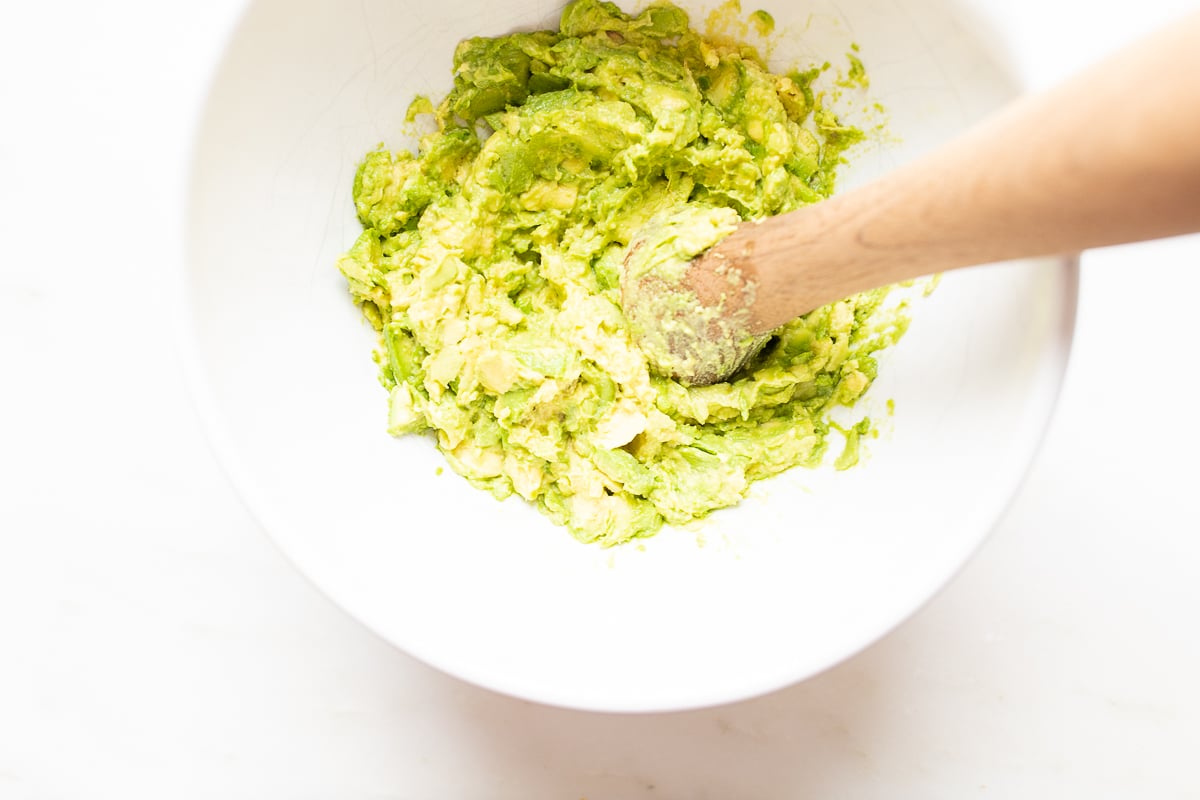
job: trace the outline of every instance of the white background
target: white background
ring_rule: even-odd
[[[1200,535],[1196,357],[1200,237],[1087,254],[1074,356],[1055,421],[1024,488],[989,542],[947,590],[895,633],[838,668],[798,686],[747,703],[682,714],[626,717],[563,711],[501,697],[438,674],[387,646],[329,604],[294,571],[243,508],[203,442],[175,361],[173,288],[191,124],[239,3],[170,4],[124,0],[117,3],[5,3],[0,22],[0,798],[727,798],[1200,797]],[[1171,0],[1124,5],[973,0],[1026,84],[1040,87],[1191,6]]]

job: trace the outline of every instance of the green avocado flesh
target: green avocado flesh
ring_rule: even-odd
[[[757,357],[726,382],[695,388],[655,374],[634,342],[622,306],[617,273],[632,237],[658,214],[731,209],[743,221],[776,214],[829,197],[843,152],[863,135],[838,120],[809,85],[820,70],[771,75],[751,49],[711,43],[689,28],[687,14],[671,4],[653,5],[634,17],[597,0],[577,0],[564,9],[559,30],[464,40],[454,52],[454,88],[437,107],[420,98],[411,109],[434,113],[438,129],[422,139],[417,153],[379,149],[366,155],[354,180],[353,197],[364,232],[337,264],[364,314],[381,336],[376,358],[389,396],[388,431],[395,436],[429,432],[455,471],[500,498],[517,493],[582,540],[610,545],[653,534],[665,523],[682,524],[739,502],[753,482],[793,467],[821,464],[832,425],[830,410],[857,401],[876,376],[875,352],[897,340],[907,320],[883,306],[886,291],[869,292],[818,310],[779,329]]]

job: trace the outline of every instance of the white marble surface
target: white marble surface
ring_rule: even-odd
[[[246,512],[205,447],[173,359],[171,273],[178,266],[178,211],[191,117],[237,2],[174,5],[126,0],[107,5],[65,2],[6,6],[0,28],[0,651],[0,798],[727,798],[1200,797],[1195,760],[1200,744],[1200,536],[1195,307],[1200,294],[1200,237],[1116,249],[1087,257],[1075,354],[1056,419],[1024,489],[986,547],[943,594],[895,633],[845,664],[807,683],[747,703],[684,714],[624,717],[561,711],[494,695],[433,672],[384,644],[324,600],[285,561]],[[1030,85],[1042,85],[1191,4],[1164,1],[1078,12],[1076,3],[975,1],[982,17],[998,25],[997,43]]]

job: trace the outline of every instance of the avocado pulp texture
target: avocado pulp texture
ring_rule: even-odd
[[[906,317],[883,307],[886,290],[856,295],[783,326],[756,358],[729,381],[695,388],[656,374],[634,342],[619,300],[618,271],[630,240],[653,218],[666,213],[676,219],[760,219],[829,197],[844,151],[864,136],[838,119],[811,85],[820,70],[771,75],[750,47],[709,41],[691,29],[685,12],[666,3],[629,16],[610,3],[575,0],[562,13],[560,29],[464,40],[454,52],[454,89],[437,105],[418,97],[410,110],[434,115],[438,129],[422,138],[417,153],[379,148],[365,156],[354,181],[353,196],[363,233],[338,263],[353,296],[380,335],[376,358],[389,398],[388,429],[394,435],[430,433],[455,471],[498,497],[519,494],[582,540],[610,545],[653,534],[665,523],[682,524],[738,502],[756,481],[798,465],[816,466],[826,454],[830,409],[855,403],[876,377],[876,352],[903,334]],[[707,234],[679,228],[661,247],[686,260]]]

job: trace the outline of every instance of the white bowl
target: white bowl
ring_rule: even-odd
[[[357,161],[381,140],[397,148],[408,99],[449,88],[452,47],[461,37],[556,25],[558,2],[369,0],[352,6],[336,0],[258,0],[250,4],[219,67],[198,135],[189,208],[185,348],[202,417],[229,474],[265,527],[301,570],[348,612],[409,653],[462,679],[531,700],[585,709],[639,711],[690,708],[747,698],[811,676],[854,653],[896,626],[948,581],[995,524],[1025,473],[1048,421],[1067,359],[1076,299],[1075,262],[1019,263],[950,275],[917,310],[908,337],[882,358],[881,375],[864,403],[878,415],[891,397],[896,411],[865,463],[848,472],[798,469],[760,485],[751,498],[693,530],[667,529],[645,543],[608,550],[579,543],[519,499],[498,502],[449,471],[427,438],[391,439],[385,432],[385,397],[370,356],[374,335],[362,322],[333,263],[359,232],[349,194]],[[951,4],[906,0],[762,0],[781,31],[773,66],[824,59],[840,63],[855,40],[898,141],[861,151],[842,185],[862,181],[947,138],[1016,92],[1005,71],[985,54],[987,33]]]

